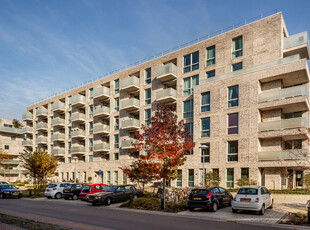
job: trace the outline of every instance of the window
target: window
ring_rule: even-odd
[[[127,174],[125,173],[123,173],[123,184],[127,184]]]
[[[227,168],[227,179],[226,188],[230,188],[228,189],[234,188],[234,168]]]
[[[145,112],[145,125],[151,124],[150,123],[150,121],[149,120],[151,116],[151,109],[146,109]]]
[[[107,184],[110,185],[111,183],[111,172],[109,171],[107,171]]]
[[[115,130],[119,130],[119,118],[115,118]]]
[[[238,113],[234,113],[232,114],[228,114],[228,134],[238,134]]]
[[[115,105],[114,106],[115,112],[119,112],[119,98],[115,98]]]
[[[16,136],[11,136],[11,140],[16,140]]]
[[[68,114],[69,119],[68,117],[68,120],[70,124],[71,122],[72,113],[70,111]]]
[[[89,134],[93,134],[93,122],[89,122]]]
[[[68,157],[68,163],[71,163],[72,162],[72,158],[70,157]]]
[[[186,100],[188,101],[184,101],[184,110],[183,117],[186,118],[192,118],[193,116],[193,100]]]
[[[89,151],[92,152],[93,150],[93,140],[91,137],[89,140]]]
[[[71,147],[72,143],[70,142],[68,142],[68,148],[70,154],[71,152]]]
[[[234,161],[238,161],[238,141],[228,141],[228,162]]]
[[[215,76],[215,70],[213,70],[208,72],[207,71],[206,76],[208,78],[210,78]]]
[[[193,94],[193,90],[194,90],[193,88],[198,85],[199,85],[199,75],[194,75],[196,76],[189,77],[184,79],[184,87],[183,94],[184,96]]]
[[[114,136],[114,148],[119,148],[119,136],[120,135],[116,134]]]
[[[210,119],[209,117],[207,118],[202,118],[201,121],[201,137],[210,137]]]
[[[9,150],[9,145],[4,145],[4,149],[7,150]]]
[[[192,122],[190,123],[185,123],[184,126],[188,128],[189,133],[193,138],[193,123]]]
[[[69,105],[69,107],[72,103],[72,96],[70,96],[68,97]]]
[[[178,187],[182,187],[182,170],[177,170],[177,179],[176,186]]]
[[[232,51],[232,58],[236,58],[242,56],[243,54],[242,49],[243,45],[242,36],[235,38],[232,40],[232,46],[233,44]]]
[[[194,187],[194,169],[189,169],[188,172],[188,187]]]
[[[206,64],[207,66],[214,65],[215,63],[215,46],[210,46],[212,47],[208,47],[207,50],[207,59]]]
[[[89,99],[90,101],[93,100],[93,88],[90,88],[89,91]]]
[[[117,152],[115,153],[114,154],[114,160],[119,160],[119,153]]]
[[[185,73],[196,70],[197,69],[199,69],[199,51],[196,52],[185,56],[184,57],[184,73]]]
[[[89,106],[89,118],[93,118],[93,106]]]
[[[114,174],[114,185],[118,185],[118,171],[115,171]]]
[[[145,70],[145,84],[150,84],[151,82],[151,68],[149,68]]]
[[[285,141],[284,147],[286,150],[291,149],[302,149],[302,140],[300,139],[296,139],[298,140],[289,140]]]
[[[210,92],[206,92],[208,93],[203,93],[202,96],[201,112],[206,112],[210,111]]]
[[[238,106],[238,100],[239,94],[238,85],[230,87],[228,89],[228,107],[234,107]]]
[[[116,80],[115,81],[115,94],[119,93],[119,79],[118,79]]]
[[[241,179],[248,179],[249,177],[249,168],[241,168]]]
[[[71,127],[69,127],[68,132],[68,137],[71,138],[71,134],[72,130]]]
[[[209,163],[210,161],[210,143],[203,143],[200,145],[205,147],[206,148],[201,148],[201,163]]]
[[[145,92],[145,103],[146,105],[151,104],[151,89],[149,88],[150,89],[146,89]]]
[[[232,67],[232,71],[236,71],[239,70],[243,68],[242,62],[238,62],[240,63],[233,64]]]
[[[283,114],[283,118],[286,119],[295,118],[302,117],[302,112],[294,112],[290,113],[285,113]]]
[[[93,155],[89,155],[89,162],[93,162]]]

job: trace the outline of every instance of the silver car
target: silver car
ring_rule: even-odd
[[[64,187],[65,187],[71,183],[64,182],[62,183],[54,183],[49,185],[46,189],[44,194],[45,196],[46,197],[50,199],[52,198],[61,199],[63,194],[63,191]]]
[[[265,209],[274,207],[273,206],[273,198],[267,188],[262,186],[246,186],[239,188],[239,189],[237,193],[232,202],[232,212],[236,214],[238,210],[243,210],[258,211],[260,215],[264,215],[265,211]]]

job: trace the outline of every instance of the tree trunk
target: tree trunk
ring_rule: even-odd
[[[165,210],[165,193],[166,181],[167,180],[163,179],[163,190],[161,196],[161,210]]]

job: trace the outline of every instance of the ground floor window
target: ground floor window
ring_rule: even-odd
[[[188,172],[188,187],[194,187],[194,169],[189,169]]]
[[[182,187],[182,170],[177,170],[177,182],[176,186],[178,187]]]
[[[241,179],[245,179],[249,178],[249,168],[241,168]]]
[[[227,177],[226,188],[234,188],[234,168],[227,168]]]

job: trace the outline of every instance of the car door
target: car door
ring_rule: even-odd
[[[261,202],[265,204],[265,208],[269,207],[268,206],[268,203],[267,196],[266,196],[264,187],[261,187],[260,192],[261,190],[261,198],[263,202]]]
[[[133,186],[127,185],[129,186],[125,186],[125,195],[124,199],[128,200],[129,199],[133,196],[134,189]]]
[[[230,196],[229,192],[228,192],[223,188],[219,187],[219,190],[223,200],[223,204],[229,204],[230,202],[231,197]]]
[[[269,207],[270,207],[272,200],[271,202],[271,197],[269,192],[267,188],[265,187],[263,188],[266,196],[266,208]]]
[[[218,187],[216,187],[212,189],[213,196],[215,200],[217,200],[219,205],[222,205],[223,203],[222,195],[221,194]]]

